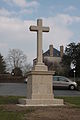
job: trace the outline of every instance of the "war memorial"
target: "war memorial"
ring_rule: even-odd
[[[19,98],[19,103],[24,106],[54,106],[63,105],[63,99],[55,99],[54,97],[54,93],[52,85],[52,81],[54,73],[54,71],[48,71],[48,70],[47,66],[43,63],[42,48],[42,32],[49,32],[50,28],[48,27],[44,27],[42,24],[42,19],[38,19],[37,22],[37,26],[30,26],[30,31],[37,32],[37,61],[36,65],[33,66],[32,70],[27,73],[28,78],[27,85],[27,89],[26,93],[27,93],[25,100],[24,98],[20,99]]]

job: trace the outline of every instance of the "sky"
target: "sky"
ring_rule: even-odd
[[[50,27],[50,29],[49,33],[43,33],[43,49],[44,53],[47,49],[48,50],[50,44],[53,44],[54,48],[55,48],[59,50],[59,48],[62,44],[64,47],[65,48],[69,43],[74,42],[77,44],[79,41],[80,43],[80,0],[0,0],[0,53],[5,57],[8,55],[9,49],[18,49],[22,50],[24,54],[26,54],[28,61],[32,63],[33,59],[36,57],[37,49],[37,36],[36,32],[31,32],[29,29],[30,25],[37,25],[37,19],[42,19],[43,21],[43,26]]]

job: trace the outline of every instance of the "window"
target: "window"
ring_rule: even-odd
[[[59,81],[68,82],[67,78],[63,77],[59,77]]]
[[[55,81],[59,81],[59,78],[57,77],[53,77],[54,82]]]

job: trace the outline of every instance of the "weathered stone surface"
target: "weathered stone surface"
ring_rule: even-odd
[[[19,102],[24,104],[21,106],[63,106],[64,104],[63,103],[63,99],[50,99],[52,100],[48,99],[20,99]]]
[[[30,26],[30,31],[36,31],[37,33],[37,64],[42,64],[43,63],[42,52],[42,32],[49,32],[49,27],[43,27],[42,25],[42,21],[43,20],[39,19],[37,21],[37,26]]]
[[[27,85],[27,99],[20,99],[19,102],[24,105],[27,106],[39,106],[52,105],[50,106],[57,105],[63,105],[63,100],[55,99],[54,98],[52,85],[53,77],[54,72],[48,71],[47,66],[44,65],[42,57],[42,32],[49,32],[49,27],[42,27],[42,20],[40,19],[38,20],[37,21],[37,26],[30,26],[30,30],[33,31],[37,31],[37,63],[33,68],[33,70],[27,73],[28,78]]]
[[[52,82],[53,76],[51,75],[55,73],[51,71],[32,71],[27,73],[28,77],[27,86],[27,99],[20,99],[19,102],[24,105],[27,106],[52,106],[59,105],[63,105],[63,100],[61,99],[54,99],[54,97],[52,85]]]
[[[53,99],[53,95],[52,84],[52,76],[53,72],[43,71],[32,71],[28,73],[27,89],[27,94],[28,92],[27,97],[29,99]]]

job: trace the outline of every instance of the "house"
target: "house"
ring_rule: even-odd
[[[61,62],[63,54],[64,48],[63,46],[60,46],[60,51],[54,48],[53,45],[49,45],[49,49],[45,52],[43,54],[43,61],[47,61],[46,60],[50,62],[53,62],[53,64],[57,63],[58,64]],[[36,60],[38,59],[34,59],[33,61],[33,65],[36,64]]]
[[[54,48],[53,45],[50,45],[48,50],[47,51],[43,53],[43,57],[45,61],[45,59],[48,60],[50,62],[56,63],[54,62],[59,63],[60,63],[62,59],[64,49],[63,46],[60,46],[60,51]]]

